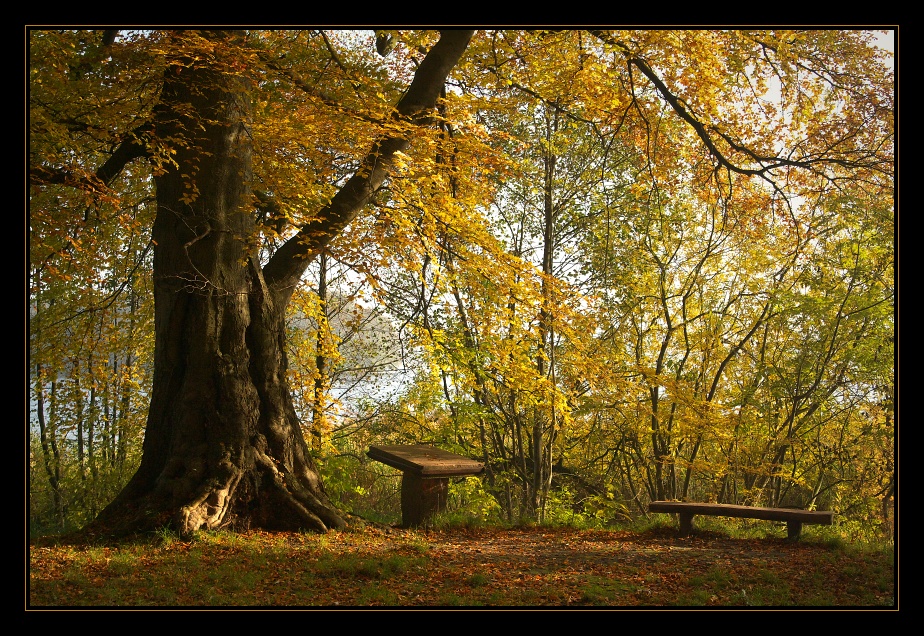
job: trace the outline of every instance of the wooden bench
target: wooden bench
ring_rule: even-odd
[[[692,533],[694,515],[704,515],[749,518],[786,522],[788,539],[792,541],[799,540],[802,524],[812,524],[831,525],[833,521],[833,511],[811,511],[799,509],[758,507],[727,504],[665,501],[654,501],[649,504],[649,512],[677,513],[679,517],[681,534],[688,535]]]
[[[423,524],[436,513],[446,509],[449,477],[481,474],[484,470],[483,463],[428,445],[389,445],[387,446],[372,446],[367,453],[368,457],[402,471],[401,503],[402,515],[402,527],[415,527]]]

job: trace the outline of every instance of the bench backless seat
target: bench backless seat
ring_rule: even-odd
[[[775,521],[783,521],[787,523],[788,540],[799,540],[802,524],[810,524],[833,525],[833,511],[813,511],[800,509],[759,507],[729,504],[667,501],[654,501],[649,504],[649,512],[675,513],[679,515],[680,532],[685,535],[691,534],[693,529],[693,516],[700,515],[752,518]]]

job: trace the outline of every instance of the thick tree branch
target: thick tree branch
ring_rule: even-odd
[[[150,130],[150,126],[144,125],[134,131],[117,147],[115,151],[105,163],[97,169],[96,177],[108,186],[129,163],[135,159],[148,156],[148,151],[142,140],[145,133]]]
[[[287,299],[307,267],[326,245],[346,227],[372,198],[390,172],[395,155],[410,145],[408,134],[392,134],[376,142],[358,170],[337,193],[326,207],[319,211],[314,221],[307,224],[278,250],[264,269],[264,275],[268,284]],[[474,32],[459,30],[441,31],[441,37],[429,52],[417,70],[410,86],[397,105],[395,117],[397,121],[419,126],[429,124],[428,112],[434,108],[449,73],[462,56]]]
[[[147,148],[141,139],[151,127],[146,123],[131,133],[118,145],[113,153],[93,174],[76,172],[66,168],[58,168],[42,165],[34,165],[29,167],[29,178],[32,185],[42,185],[57,184],[73,187],[96,194],[103,194],[107,192],[108,187],[128,164],[135,159],[148,156]]]

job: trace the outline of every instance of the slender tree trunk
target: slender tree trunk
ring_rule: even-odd
[[[99,415],[97,403],[96,385],[91,387],[89,399],[89,413],[87,427],[87,460],[90,476],[90,490],[88,506],[91,515],[95,516],[99,510],[99,478],[98,469],[96,461],[96,442],[95,437],[96,425]]]
[[[74,399],[75,403],[76,417],[75,421],[77,437],[78,471],[81,482],[86,482],[86,476],[85,442],[84,437],[84,402],[80,386],[79,369],[79,362],[74,360],[75,376]]]
[[[131,425],[130,421],[132,389],[131,379],[133,371],[134,357],[130,351],[126,354],[122,369],[121,395],[119,401],[118,416],[113,419],[113,465],[121,469],[125,463],[127,452],[127,439]]]
[[[108,379],[104,385],[103,393],[101,399],[103,405],[103,409],[102,429],[100,433],[100,460],[108,463],[109,457],[109,441],[112,417],[110,407],[111,385]],[[115,377],[115,369],[113,369],[111,377]]]
[[[324,412],[326,398],[328,389],[327,384],[327,358],[325,354],[325,344],[328,338],[329,331],[328,314],[327,261],[327,253],[322,253],[319,258],[319,269],[318,294],[321,310],[321,315],[318,321],[318,330],[316,342],[316,366],[317,376],[314,382],[314,390],[312,412],[312,443],[316,450],[321,450],[323,439],[327,427]]]
[[[545,150],[543,158],[544,169],[543,226],[543,245],[541,295],[541,305],[539,315],[539,328],[536,364],[537,377],[541,380],[552,371],[547,368],[546,361],[552,359],[549,351],[554,344],[551,339],[551,295],[550,280],[553,273],[554,236],[555,224],[554,182],[557,156],[549,150]],[[547,413],[544,408],[538,408],[534,410],[533,441],[532,454],[533,458],[532,493],[532,506],[540,521],[544,521],[545,497],[551,477],[551,445],[547,455],[545,441],[547,431],[550,437],[555,425],[553,413]],[[551,137],[557,129],[557,114],[547,123],[547,148],[551,148]],[[550,395],[550,404],[554,404],[554,396]]]
[[[52,404],[50,422],[46,420],[43,379],[41,369],[37,369],[36,397],[37,403],[37,416],[39,427],[40,442],[43,455],[43,463],[52,493],[53,510],[57,521],[63,528],[65,520],[64,504],[61,489],[60,456],[55,431],[55,410],[54,406],[57,382],[51,381],[51,398]]]

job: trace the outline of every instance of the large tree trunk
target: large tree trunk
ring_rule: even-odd
[[[306,445],[287,385],[284,318],[292,288],[318,251],[357,214],[386,176],[392,154],[410,144],[407,138],[385,138],[371,151],[369,165],[348,182],[311,227],[312,242],[299,234],[278,252],[264,270],[248,255],[247,242],[254,230],[251,184],[250,87],[236,75],[222,73],[219,64],[178,59],[169,67],[153,127],[159,140],[170,140],[175,164],[164,164],[155,177],[158,211],[154,226],[155,362],[152,393],[141,465],[127,486],[87,530],[115,536],[169,525],[184,536],[199,529],[219,528],[323,531],[346,526],[344,516],[331,505]],[[466,48],[471,32],[446,32],[428,56],[396,111],[413,121],[433,105],[446,76]],[[219,46],[236,35],[211,34]]]

